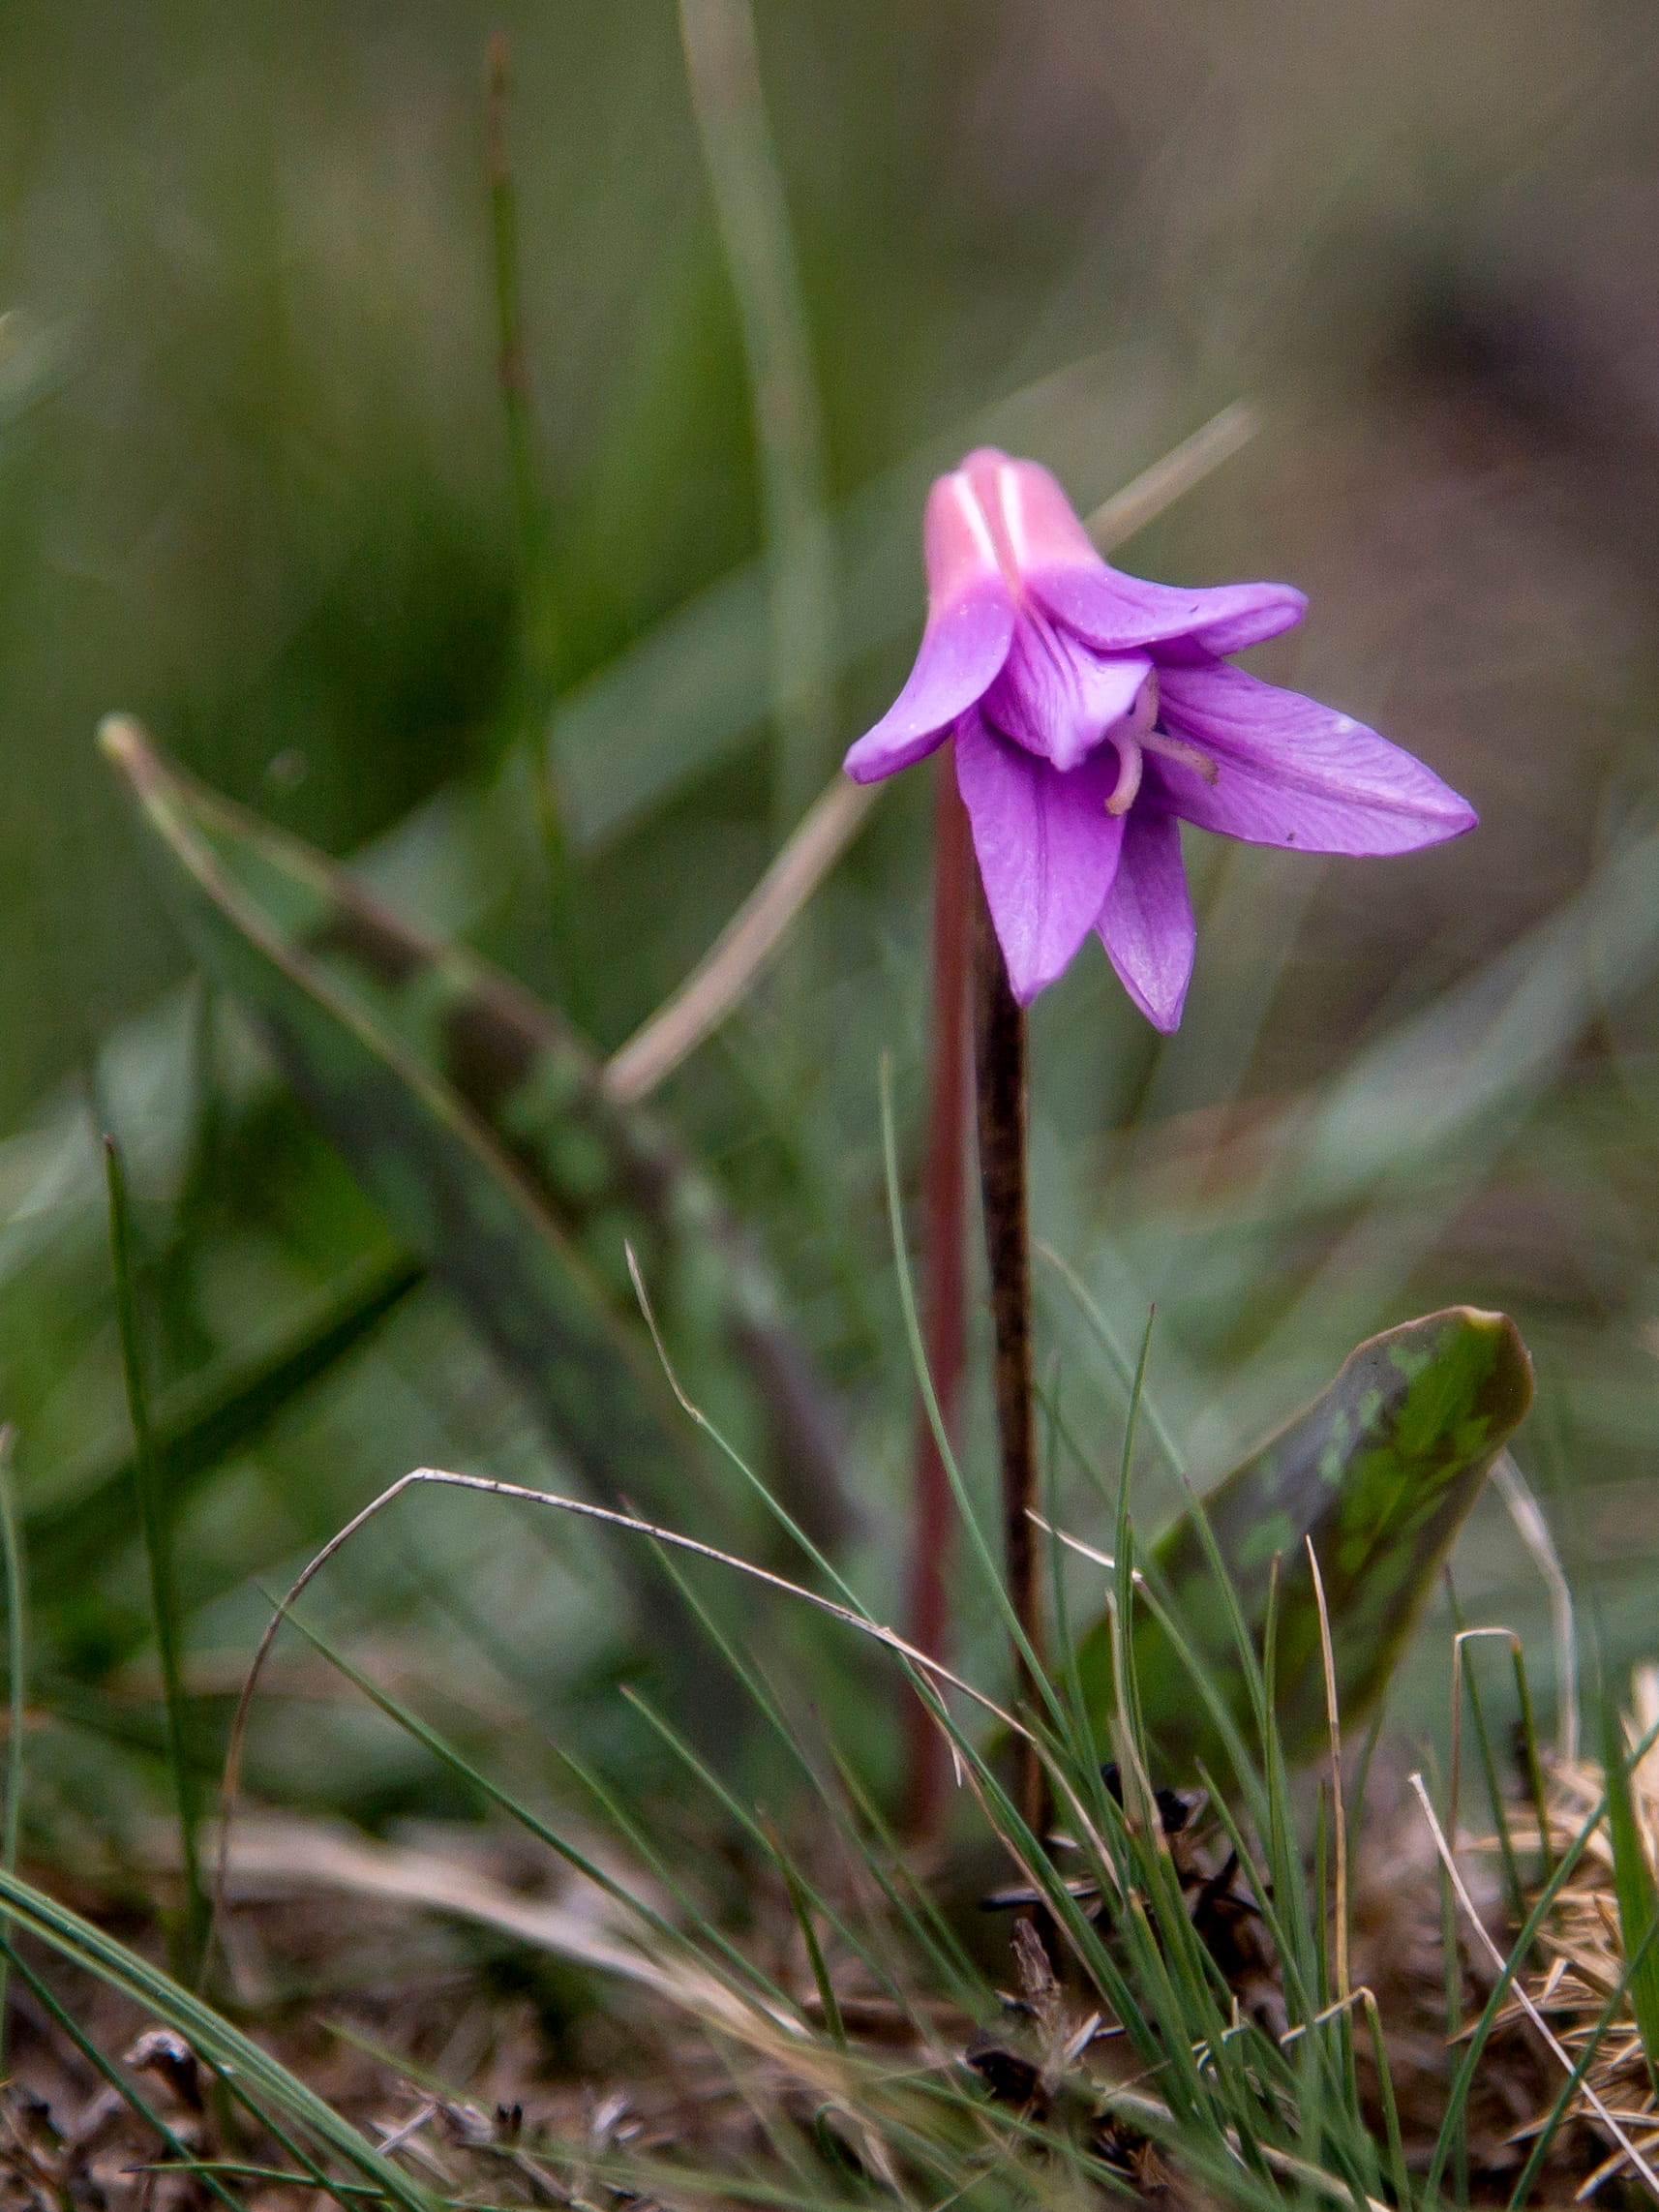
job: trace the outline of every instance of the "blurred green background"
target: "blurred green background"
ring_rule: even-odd
[[[1648,13],[1616,0],[1372,0],[1368,6],[1080,0],[761,0],[759,57],[822,416],[836,740],[857,735],[903,677],[922,607],[917,522],[928,475],[986,438],[1050,461],[1086,510],[1240,396],[1259,411],[1255,439],[1131,543],[1124,562],[1164,579],[1289,578],[1312,595],[1308,623],[1252,663],[1373,722],[1472,796],[1484,826],[1457,846],[1380,864],[1191,846],[1203,914],[1197,980],[1180,1036],[1160,1045],[1087,955],[1035,1015],[1039,1222],[1131,1342],[1158,1301],[1152,1382],[1197,1473],[1218,1472],[1372,1328],[1453,1299],[1513,1311],[1536,1352],[1543,1394],[1521,1451],[1610,1651],[1645,1652],[1659,1532],[1659,778],[1654,611],[1659,592],[1659,47]],[[408,914],[469,939],[615,1049],[704,952],[776,848],[764,569],[767,500],[742,333],[672,7],[16,5],[0,33],[0,1405],[15,1423],[39,1628],[29,1817],[36,1848],[119,1867],[153,1794],[158,1712],[132,1522],[82,1520],[126,1452],[96,1132],[114,1129],[135,1174],[153,1379],[163,1398],[278,1339],[392,1239],[223,1005],[211,1014],[92,733],[101,713],[129,709],[205,781],[374,878]],[[877,1059],[892,1053],[908,1174],[918,1166],[928,877],[926,777],[889,790],[778,970],[656,1100],[761,1241],[836,1409],[860,1521],[851,1570],[895,1615],[912,1398],[881,1193]],[[423,1461],[557,1483],[560,1463],[457,1305],[423,1287],[373,1339],[193,1484],[178,1531],[196,1687],[217,1714],[275,1586],[376,1490]],[[417,1500],[320,1596],[338,1630],[523,1756],[527,1709],[603,1760],[645,1760],[608,1687],[638,1652],[611,1556],[561,1530],[531,1546],[490,1507]],[[448,1803],[410,1748],[295,1666],[259,1737],[264,1786],[377,1820]],[[524,567],[498,374],[486,136],[486,40],[504,30],[543,558]],[[1045,1345],[1071,1430],[1110,1467],[1122,1407],[1056,1284],[1044,1279]],[[560,965],[523,757],[527,730],[547,737],[573,833],[580,960]],[[1465,1603],[1530,1628],[1542,1603],[1502,1511],[1482,1505],[1457,1563]],[[1156,1522],[1172,1486],[1149,1456],[1142,1511]],[[890,1781],[895,1751],[871,1729],[871,1773]],[[989,1479],[978,1405],[967,1456]]]

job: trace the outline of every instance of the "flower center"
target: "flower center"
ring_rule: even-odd
[[[1216,761],[1197,747],[1156,727],[1160,699],[1156,670],[1147,680],[1131,711],[1121,725],[1106,734],[1117,749],[1119,764],[1117,778],[1104,805],[1108,816],[1126,815],[1139,794],[1144,773],[1144,755],[1149,752],[1180,763],[1213,786],[1220,773]]]

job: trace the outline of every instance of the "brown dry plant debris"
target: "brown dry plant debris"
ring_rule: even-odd
[[[1604,1768],[1593,1760],[1549,1761],[1547,1812],[1551,1854],[1558,1864],[1592,1821],[1581,1856],[1539,1929],[1538,1960],[1522,1985],[1576,2064],[1589,2060],[1568,2109],[1569,2122],[1592,2135],[1607,2150],[1580,2187],[1584,2195],[1629,2164],[1611,2142],[1593,2101],[1600,2100],[1644,2156],[1659,2148],[1659,2101],[1630,1997],[1626,1948],[1616,1887],[1614,1849],[1606,1804]],[[1659,1877],[1659,1743],[1651,1743],[1629,1771],[1631,1809],[1649,1873]],[[1624,1723],[1632,1751],[1659,1727],[1659,1667],[1639,1667],[1633,1679],[1633,1712]],[[1537,1854],[1539,1837],[1532,1807],[1516,1805],[1509,1827],[1514,1847]],[[1556,2079],[1525,2133],[1529,2136],[1545,2124],[1563,2084]],[[1519,1999],[1499,2016],[1507,2023],[1522,2017]]]

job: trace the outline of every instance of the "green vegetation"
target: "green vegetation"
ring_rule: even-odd
[[[1242,2205],[1561,2201],[1606,2156],[1608,2198],[1643,2191],[1656,2056],[1654,1789],[1624,1686],[1652,1651],[1659,1183],[1651,431],[1617,362],[1640,356],[1652,63],[1626,9],[1281,10],[761,6],[152,10],[18,4],[0,25],[0,682],[9,771],[0,847],[0,1493],[9,1722],[0,1825],[0,2168],[48,2203],[125,2203],[137,2166],[189,2167],[199,2202],[376,2204],[1050,2204],[1164,2185]],[[916,525],[929,477],[985,439],[1050,462],[1134,568],[1172,580],[1287,575],[1315,618],[1251,662],[1375,721],[1476,798],[1479,837],[1384,869],[1192,841],[1200,964],[1181,1032],[1154,1038],[1091,948],[1030,1021],[1046,1675],[1014,1710],[979,1259],[954,1451],[949,1674],[905,1645],[925,1040],[929,851],[925,777],[811,814],[840,748],[892,694],[923,611]],[[896,1836],[912,1701],[950,1738],[955,1785],[940,1834]],[[820,843],[772,888],[790,924],[752,965],[721,935],[805,816]],[[719,943],[730,1005],[654,1058],[652,1019]],[[1059,1842],[1022,1815],[1009,1750],[1034,1741]],[[1577,1759],[1576,1634],[1584,1639],[1596,1766]],[[1515,2015],[1558,1998],[1562,2062]],[[1453,1633],[1512,1628],[1507,1672]],[[246,1697],[278,1593],[306,1580]]]

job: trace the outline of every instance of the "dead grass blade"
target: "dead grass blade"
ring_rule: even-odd
[[[1439,1858],[1460,1905],[1477,1940],[1499,1976],[1507,1975],[1508,1963],[1489,1933],[1473,1901],[1436,1814],[1420,1772],[1408,1777],[1421,1804]],[[1659,2177],[1600,2095],[1585,2081],[1583,2095],[1605,2130],[1655,2198],[1659,2197]],[[1518,2004],[1549,2050],[1570,2077],[1576,2064],[1518,1977],[1510,1977]]]

